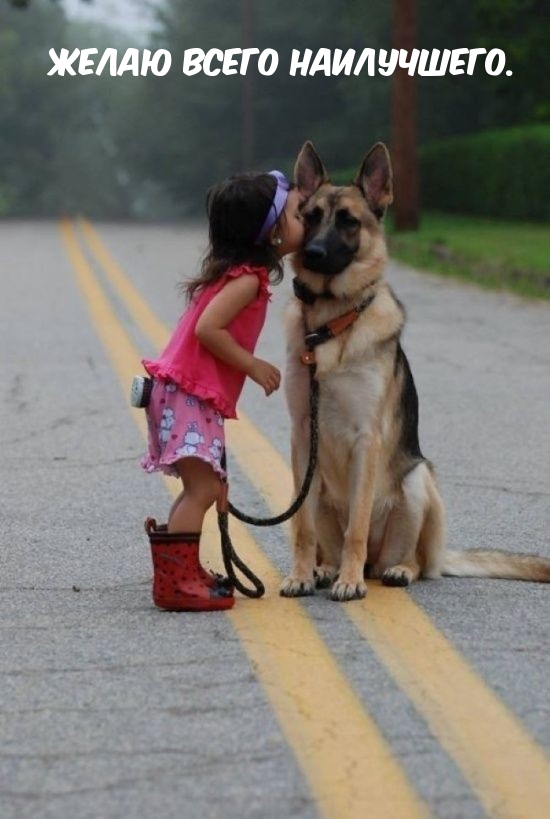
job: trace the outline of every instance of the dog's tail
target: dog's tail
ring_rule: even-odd
[[[444,576],[508,579],[536,582],[550,582],[550,559],[538,556],[508,553],[500,551],[480,550],[467,550],[465,551],[446,551],[443,557],[441,572]]]

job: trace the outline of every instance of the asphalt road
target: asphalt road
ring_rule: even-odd
[[[267,595],[261,602],[239,599],[232,614],[170,614],[155,610],[150,599],[150,560],[141,522],[148,513],[163,518],[172,500],[165,481],[141,473],[142,416],[127,405],[128,375],[140,357],[154,353],[183,308],[176,283],[195,271],[206,237],[201,227],[65,224],[53,222],[0,222],[0,346],[2,365],[0,523],[2,578],[0,582],[0,814],[3,819],[235,818],[408,817],[419,815],[463,819],[485,816],[543,819],[550,811],[550,640],[550,587],[540,584],[461,579],[419,583],[407,591],[370,585],[367,600],[339,605],[320,594],[301,603],[278,598],[277,583],[290,564],[286,529],[242,531],[232,523],[236,546],[266,579]],[[410,314],[404,340],[419,392],[422,449],[437,466],[453,548],[484,547],[550,555],[550,306],[478,290],[391,264],[388,277]],[[259,513],[281,508],[291,495],[288,467],[288,425],[282,392],[268,399],[250,383],[240,403],[243,416],[231,429],[231,497],[239,507]],[[259,353],[282,366],[284,349],[281,315],[290,290],[290,276],[275,290]],[[218,549],[215,534],[208,532],[204,549],[215,564]]]

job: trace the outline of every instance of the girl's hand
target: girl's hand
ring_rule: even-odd
[[[268,362],[254,357],[251,367],[248,372],[249,377],[264,389],[267,397],[279,388],[281,379],[281,374],[279,370]]]

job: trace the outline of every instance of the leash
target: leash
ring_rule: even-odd
[[[239,592],[248,597],[259,598],[265,593],[265,588],[261,580],[240,559],[233,546],[229,531],[229,513],[243,522],[257,526],[272,526],[285,522],[295,514],[304,502],[308,494],[317,462],[318,448],[318,433],[319,383],[315,376],[316,367],[315,352],[316,347],[339,334],[356,321],[359,316],[374,300],[376,293],[371,293],[350,311],[311,332],[305,334],[304,342],[306,349],[300,356],[302,363],[308,366],[310,387],[309,393],[310,447],[308,465],[300,491],[292,504],[285,512],[271,518],[259,518],[248,515],[236,508],[228,499],[228,482],[226,477],[222,483],[222,492],[217,506],[222,555],[225,570],[230,581]],[[252,584],[253,588],[245,587],[235,573],[235,565]],[[221,460],[221,465],[227,476],[226,453],[224,448]]]
[[[308,365],[310,384],[310,405],[309,409],[310,427],[310,447],[308,465],[300,491],[291,506],[284,512],[276,516],[268,518],[259,518],[248,515],[231,504],[228,499],[228,483],[226,478],[222,484],[222,491],[220,500],[218,504],[218,523],[221,539],[222,556],[226,573],[230,580],[237,590],[246,596],[259,599],[265,592],[265,587],[259,578],[244,564],[235,551],[229,533],[229,513],[243,522],[257,526],[273,526],[284,522],[291,518],[302,505],[309,491],[317,462],[318,436],[319,383],[315,378],[315,363]],[[234,566],[238,568],[253,585],[253,589],[244,586],[235,573]],[[222,454],[221,465],[226,472],[226,454],[225,449]]]

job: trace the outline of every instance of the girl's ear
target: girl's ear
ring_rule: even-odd
[[[360,188],[370,208],[378,218],[382,217],[386,209],[393,200],[393,179],[391,163],[389,153],[385,145],[380,142],[375,144],[367,154],[354,180],[354,184]]]
[[[308,140],[303,145],[298,155],[294,170],[294,180],[300,192],[309,198],[322,184],[329,182],[329,178],[325,168],[312,143]]]

